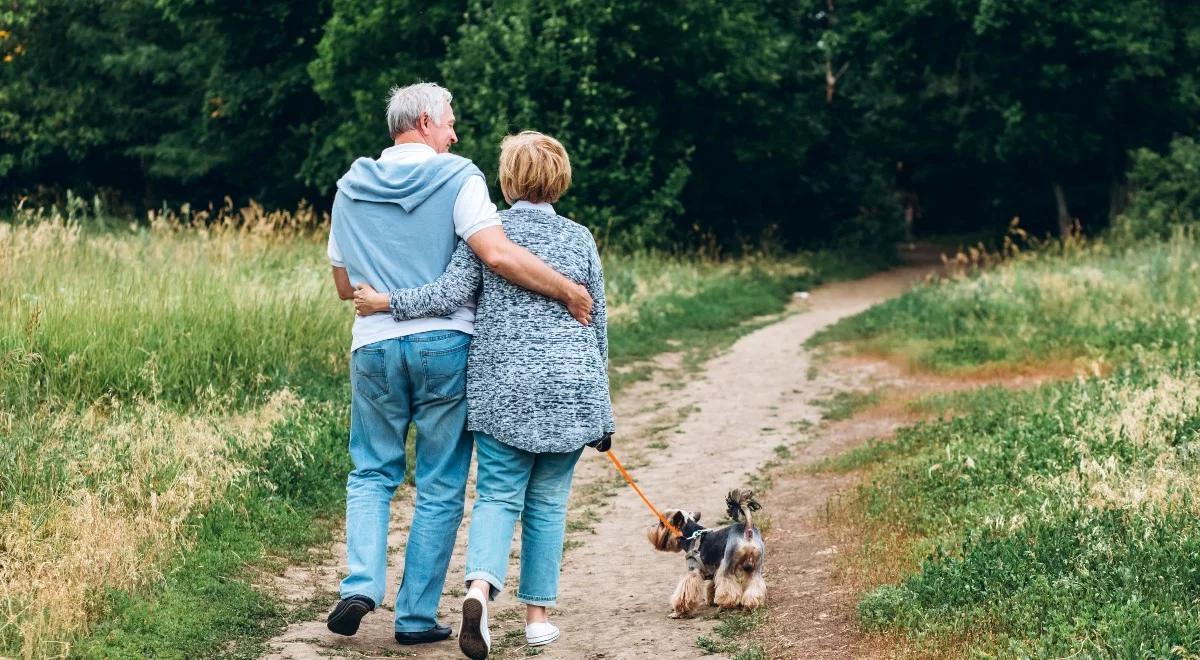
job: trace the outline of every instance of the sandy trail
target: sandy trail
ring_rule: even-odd
[[[812,401],[838,390],[863,388],[866,370],[809,369],[812,357],[802,344],[819,329],[900,293],[931,271],[930,265],[895,269],[856,281],[832,284],[816,290],[806,301],[795,301],[789,315],[746,336],[697,371],[687,371],[668,355],[653,378],[627,388],[615,402],[618,430],[614,450],[659,507],[700,510],[710,525],[722,518],[726,491],[743,486],[782,446],[798,447],[807,462],[845,449],[838,442],[803,444],[817,436],[810,428],[822,415]],[[577,468],[560,590],[560,608],[551,616],[564,635],[541,654],[550,657],[608,660],[668,656],[678,658],[701,657],[696,638],[712,632],[714,609],[689,620],[669,620],[669,596],[684,567],[682,555],[654,552],[643,534],[654,519],[634,493],[625,487],[605,457],[588,449]],[[325,630],[323,610],[313,620],[296,622],[270,642],[268,658],[301,660],[326,657],[391,657],[460,658],[456,640],[422,647],[400,647],[393,641],[390,602],[364,619],[360,632],[354,638],[342,638]],[[290,568],[277,582],[283,596],[299,602],[325,592],[331,607],[338,578],[344,574],[344,545],[330,548],[332,560],[315,566]],[[494,657],[524,656],[522,609],[512,597],[513,580],[519,572],[513,560],[509,588],[492,606]],[[442,621],[456,627],[461,596],[467,521],[463,522],[441,605]],[[406,493],[393,508],[391,584],[398,584],[410,506]],[[762,504],[791,533],[811,536],[817,522],[807,510],[773,511],[770,494]],[[852,648],[852,630],[841,624],[820,631],[820,647],[833,652]],[[816,554],[808,579],[810,592],[822,592],[829,584],[828,557]],[[810,493],[789,493],[788,502],[820,506],[836,484],[828,483]],[[772,586],[781,576],[770,573],[772,547],[768,545],[767,565],[768,601],[774,593],[796,593],[796,586]]]

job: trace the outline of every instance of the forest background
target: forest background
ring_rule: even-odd
[[[862,566],[896,566],[882,583],[858,583],[860,626],[927,648],[1037,657],[1191,655],[1200,636],[1196,607],[1200,434],[1196,234],[1200,212],[1200,4],[1178,0],[850,0],[754,1],[453,0],[434,4],[395,0],[0,0],[0,282],[0,451],[0,657],[259,657],[287,622],[324,614],[327,593],[293,609],[261,585],[261,577],[307,561],[336,535],[345,498],[349,305],[335,298],[323,249],[334,183],[352,160],[388,147],[383,105],[390,86],[433,79],[454,91],[462,153],[493,177],[500,137],[529,127],[557,135],[572,154],[576,182],[557,208],[590,227],[603,245],[615,390],[654,373],[649,358],[686,347],[683,368],[692,369],[819,284],[881,268],[908,233],[946,247],[1007,236],[1005,243],[967,253],[988,268],[921,286],[827,334],[930,370],[1017,368],[1067,361],[1093,374],[1016,396],[990,390],[954,404],[971,415],[903,430],[894,446],[874,442],[838,464],[898,476],[868,483],[846,510],[858,539],[904,539],[844,553]],[[967,467],[938,469],[952,450]],[[997,528],[994,520],[1037,522]]]
[[[1180,0],[1004,0],[863,0],[632,2],[520,0],[286,0],[253,2],[190,0],[5,0],[0,15],[0,199],[43,205],[64,201],[66,191],[99,196],[119,215],[136,216],[163,206],[261,203],[270,208],[294,208],[304,199],[322,209],[331,201],[334,182],[356,156],[375,155],[389,143],[382,115],[389,86],[420,80],[439,81],[454,92],[462,142],[456,149],[494,175],[499,138],[518,129],[538,129],[560,137],[572,154],[577,182],[561,208],[614,247],[685,248],[706,244],[781,248],[884,245],[904,236],[907,216],[915,233],[1000,233],[1015,216],[1033,233],[1103,228],[1124,210],[1138,181],[1128,176],[1140,148],[1162,153],[1173,138],[1195,134],[1200,113],[1200,5]]]

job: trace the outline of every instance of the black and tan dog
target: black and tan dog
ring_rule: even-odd
[[[712,530],[699,525],[700,513],[670,510],[663,514],[682,534],[682,538],[661,522],[649,530],[648,538],[657,550],[668,552],[684,552],[687,560],[687,573],[680,580],[671,598],[672,618],[689,617],[705,603],[728,609],[738,608],[755,609],[765,602],[766,588],[763,572],[765,549],[760,532],[751,522],[751,512],[761,508],[750,490],[732,490],[726,498],[729,516],[735,522]]]

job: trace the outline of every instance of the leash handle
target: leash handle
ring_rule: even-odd
[[[683,533],[657,510],[651,503],[612,451],[610,448],[605,454],[609,457],[619,472],[638,495],[645,504],[657,517],[662,524],[673,532],[678,537],[684,537]]]

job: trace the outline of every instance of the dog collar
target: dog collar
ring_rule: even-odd
[[[682,540],[690,542],[700,538],[707,532],[710,530],[706,529],[698,529],[689,536],[687,537],[682,537]]]

